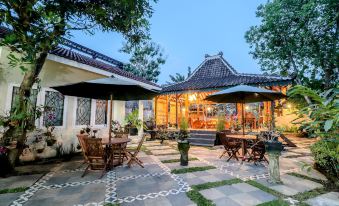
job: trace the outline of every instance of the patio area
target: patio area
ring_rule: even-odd
[[[135,164],[130,168],[125,165],[114,168],[99,179],[101,172],[90,171],[85,177],[81,178],[85,165],[81,156],[77,156],[70,161],[57,164],[26,166],[17,169],[22,172],[28,171],[41,174],[21,176],[15,176],[5,179],[0,179],[0,185],[2,189],[25,188],[15,193],[0,194],[0,205],[109,205],[186,205],[249,205],[291,205],[306,204],[314,206],[327,205],[339,205],[338,192],[327,192],[322,185],[324,177],[316,171],[306,172],[301,169],[302,162],[312,162],[308,146],[312,141],[296,141],[298,148],[287,148],[280,160],[282,179],[284,184],[280,185],[271,184],[267,182],[268,175],[267,163],[260,163],[254,166],[253,162],[243,162],[232,160],[226,163],[226,158],[218,159],[223,149],[218,146],[212,148],[202,147],[190,147],[190,161],[187,167],[180,166],[179,161],[180,156],[177,150],[175,141],[165,141],[163,145],[156,141],[146,141],[143,146],[138,156],[144,164],[145,169]],[[131,143],[128,147],[135,147]]]

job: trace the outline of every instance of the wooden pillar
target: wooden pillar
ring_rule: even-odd
[[[158,97],[155,97],[154,100],[154,117],[155,125],[157,125],[157,116],[158,102],[157,104]]]
[[[166,95],[166,99],[165,110],[166,126],[167,129],[168,127],[169,113],[168,109],[169,111],[169,95]]]
[[[175,107],[176,109],[175,114],[176,116],[175,115],[176,121],[176,129],[178,129],[178,94],[175,94]]]
[[[185,114],[184,114],[187,121],[188,121],[189,117],[189,113],[188,112],[189,108],[188,95],[189,94],[185,94]]]

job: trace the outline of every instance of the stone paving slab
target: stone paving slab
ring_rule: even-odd
[[[339,192],[331,192],[324,194],[310,199],[306,201],[305,202],[311,206],[339,206]]]
[[[219,171],[221,170],[215,169],[212,169],[208,170],[196,172],[182,174],[178,174],[178,176],[182,177],[185,181],[191,185],[195,185],[202,184],[209,182],[216,182],[224,180],[234,179],[234,177],[230,176]]]
[[[157,156],[157,158],[161,161],[165,160],[180,159],[180,154],[177,154],[173,155],[167,155]]]
[[[169,149],[165,150],[153,150],[151,151],[153,155],[159,155],[174,154],[178,154],[180,153],[176,150],[172,149]]]
[[[308,180],[290,175],[285,174],[281,176],[281,181],[282,179],[283,184],[273,184],[268,182],[267,179],[263,179],[255,180],[258,182],[276,191],[288,196],[296,195],[297,193],[301,193],[312,190],[316,188],[318,188],[322,187],[322,185],[318,183]]]
[[[181,167],[180,162],[168,163],[163,163],[172,170],[175,169],[179,169],[193,167],[200,167],[209,166],[209,165],[200,161],[189,161],[188,166],[182,166]]]
[[[20,193],[12,193],[0,194],[0,206],[6,206],[10,205],[10,203],[17,199],[19,196],[23,194],[23,192],[18,192]]]
[[[3,189],[9,189],[21,187],[28,187],[32,185],[39,179],[42,177],[42,174],[37,174],[33,175],[30,175],[14,176],[6,178],[0,178],[0,188]]]
[[[268,193],[261,191],[261,190],[246,183],[237,183],[239,184],[228,185],[212,188],[200,191],[200,192],[205,198],[213,201],[216,206],[225,206],[223,205],[232,206],[252,206],[260,204],[271,201],[277,199],[276,197]]]
[[[91,203],[100,202],[105,200],[105,191],[106,187],[104,183],[98,184],[91,184],[72,187],[68,187],[57,189],[44,190],[40,190],[31,198],[27,201],[25,205],[43,206],[68,205],[77,205]]]
[[[152,146],[148,146],[146,147],[150,150],[161,150],[174,149],[172,147],[164,145],[165,146],[160,145],[162,146],[154,145],[155,146],[150,145]]]
[[[152,199],[147,199],[144,201],[136,201],[129,203],[124,203],[120,205],[125,206],[169,206],[195,206],[196,204],[191,201],[186,195],[185,193],[180,193],[182,194],[174,195],[170,195],[166,197],[160,197]]]

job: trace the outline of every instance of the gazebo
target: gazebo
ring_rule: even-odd
[[[204,60],[185,81],[165,86],[162,91],[162,95],[155,98],[155,120],[157,125],[164,125],[170,128],[177,128],[182,117],[187,118],[191,129],[211,130],[215,130],[217,121],[217,114],[220,110],[224,111],[226,118],[225,128],[236,127],[239,122],[241,111],[241,106],[234,104],[218,104],[204,100],[206,96],[226,88],[243,84],[262,87],[268,89],[286,93],[287,87],[291,84],[292,79],[288,77],[275,76],[260,74],[252,74],[238,73],[223,57],[222,52],[213,56],[206,55]],[[268,124],[271,118],[271,102],[265,102],[263,103],[253,104],[245,106],[245,117],[247,126],[256,129]],[[282,111],[276,111],[278,115],[282,115]]]

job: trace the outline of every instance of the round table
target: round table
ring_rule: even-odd
[[[241,140],[242,142],[242,155],[243,157],[241,158],[244,158],[247,152],[247,140],[257,140],[257,136],[255,135],[250,135],[234,134],[226,134],[226,137],[237,139]]]
[[[110,138],[103,138],[102,140],[102,144],[106,146],[106,151],[109,152],[113,152],[112,147],[113,146],[120,146],[119,160],[117,164],[114,164],[114,159],[112,158],[111,166],[121,165],[123,162],[123,157],[122,159],[121,155],[126,152],[126,147],[121,147],[122,144],[125,144],[131,141],[131,139],[129,138],[111,138],[111,140],[108,139]]]

